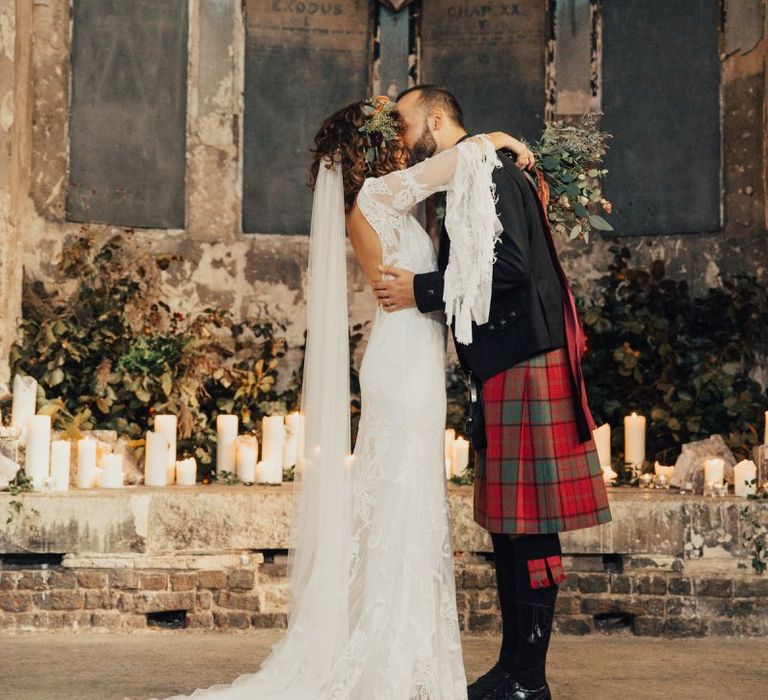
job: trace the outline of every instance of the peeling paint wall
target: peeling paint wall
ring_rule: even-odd
[[[296,348],[303,340],[307,237],[259,234],[245,235],[241,232],[244,28],[240,0],[190,0],[186,190],[186,227],[181,230],[142,229],[134,233],[137,249],[180,254],[185,261],[164,274],[164,284],[172,303],[184,312],[214,304],[227,306],[240,316],[260,316],[265,305],[271,314],[288,322],[288,342]],[[81,225],[64,221],[65,186],[67,170],[70,29],[68,0],[47,0],[34,3],[0,0],[0,382],[7,380],[7,352],[13,338],[20,293],[21,259],[27,276],[49,280],[66,235],[77,233]],[[726,20],[722,52],[724,229],[714,234],[632,237],[621,241],[634,251],[637,264],[663,258],[672,275],[687,278],[697,290],[718,284],[718,274],[748,270],[768,277],[768,238],[766,234],[766,32],[733,31],[739,15],[732,11]],[[564,83],[558,114],[573,110],[572,104],[593,107],[599,96],[599,62],[595,60],[595,39],[578,30],[568,51],[590,53],[580,63],[590,71],[588,78],[559,70]],[[608,242],[597,236],[588,247],[578,243],[562,245],[566,268],[587,294],[608,266]],[[353,323],[372,317],[375,305],[359,270],[350,263],[350,311]],[[587,2],[576,2],[575,14],[598,26]],[[18,10],[30,28],[13,47]],[[16,195],[11,190],[12,142],[16,145]],[[90,228],[104,238],[117,228],[93,224]],[[14,97],[13,84],[23,85],[23,95]],[[30,100],[30,114],[25,113],[25,100]],[[760,0],[763,19],[767,0]]]
[[[632,251],[635,264],[646,265],[656,259],[664,260],[671,275],[688,280],[696,292],[719,285],[719,275],[749,272],[768,279],[768,252],[766,182],[768,138],[768,34],[764,28],[768,21],[767,0],[725,0],[725,21],[721,35],[721,115],[723,171],[721,200],[723,225],[719,232],[698,234],[624,237],[619,240]],[[601,53],[602,25],[591,0],[565,0],[557,3],[556,28],[557,44],[555,54],[556,74],[555,113],[558,118],[568,118],[579,114],[581,109],[600,110],[602,87]],[[572,279],[588,295],[594,288],[590,283],[602,275],[610,258],[608,251],[611,241],[598,234],[587,247],[581,242],[562,243],[561,251]],[[566,64],[590,65],[590,79],[560,68]],[[592,36],[588,37],[583,30],[587,22],[591,23]]]
[[[0,394],[4,393],[4,387],[9,381],[9,370],[5,360],[16,335],[17,320],[21,312],[21,263],[19,245],[19,222],[24,178],[17,177],[26,144],[20,138],[18,116],[25,108],[25,100],[16,88],[18,76],[24,76],[28,52],[18,51],[16,45],[17,31],[21,31],[26,25],[23,19],[18,21],[14,0],[0,0]]]

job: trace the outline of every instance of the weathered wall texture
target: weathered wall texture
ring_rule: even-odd
[[[240,1],[192,2],[190,8],[186,189],[186,227],[182,230],[141,229],[134,234],[137,249],[181,254],[185,261],[165,272],[165,285],[172,302],[183,312],[213,304],[229,306],[238,315],[253,316],[266,304],[272,314],[289,322],[288,343],[294,346],[302,344],[307,237],[241,233],[244,28]],[[49,0],[33,3],[0,0],[0,381],[8,377],[5,359],[13,336],[19,301],[21,260],[26,276],[51,280],[51,269],[67,235],[77,233],[81,225],[64,221],[67,168],[69,57],[70,34],[68,0]],[[742,31],[738,14],[728,14],[722,52],[723,184],[723,230],[712,234],[623,239],[641,263],[660,258],[666,260],[671,274],[686,277],[697,288],[718,284],[718,274],[747,270],[768,275],[768,238],[766,234],[766,98],[768,31]],[[589,246],[565,245],[563,255],[572,276],[588,293],[609,262],[608,243],[597,236]],[[359,271],[350,264],[350,306],[353,322],[370,317],[375,306]],[[586,83],[565,72],[564,105],[595,105],[595,96],[578,94]],[[594,80],[600,80],[592,43],[580,33],[575,51],[590,51],[590,58],[582,60]],[[114,228],[95,224],[90,229],[106,237]],[[758,9],[764,9],[767,0],[758,0]],[[14,51],[14,20],[18,40]]]
[[[21,314],[21,285],[23,266],[20,242],[25,218],[25,211],[29,211],[29,168],[30,147],[29,130],[21,126],[29,122],[30,108],[30,91],[17,89],[19,85],[28,85],[30,80],[30,46],[18,38],[30,33],[28,8],[18,13],[16,0],[0,0],[0,395],[9,380],[9,370],[6,359],[16,333],[17,321]]]
[[[768,237],[766,233],[766,193],[768,134],[768,16],[766,0],[725,0],[725,25],[720,40],[721,75],[722,185],[722,229],[714,233],[681,235],[624,237],[620,241],[632,250],[634,260],[641,265],[657,259],[665,260],[670,274],[687,279],[696,291],[719,285],[718,275],[747,271],[765,278],[768,273]],[[593,24],[594,36],[592,42],[582,31],[572,32],[572,16],[565,10],[555,18],[565,26],[559,31],[555,60],[558,89],[555,110],[558,118],[576,114],[579,108],[599,109],[602,87],[600,52],[600,18]],[[611,241],[597,234],[588,247],[578,242],[563,245],[563,255],[572,280],[587,294],[591,288],[590,282],[602,275],[610,258],[608,251]],[[588,21],[587,0],[576,0],[576,4],[564,3],[563,8],[574,6],[577,20]],[[590,67],[590,81],[573,74],[571,68],[575,61]]]

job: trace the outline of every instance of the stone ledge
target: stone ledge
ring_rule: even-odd
[[[70,566],[101,566],[100,557],[106,555],[125,566],[172,566],[176,568],[206,568],[205,557],[237,557],[243,552],[289,548],[293,489],[291,483],[277,487],[261,486],[129,487],[119,490],[73,490],[63,494],[26,494],[14,497],[0,492],[0,514],[8,511],[11,499],[21,499],[25,506],[20,515],[0,531],[0,553],[66,553]],[[725,570],[744,565],[739,510],[746,505],[768,511],[768,504],[729,497],[717,499],[624,488],[608,490],[614,521],[601,526],[562,534],[564,552],[583,554],[645,554],[654,557],[658,567],[664,558],[699,560],[703,570],[713,567]],[[460,552],[491,552],[489,535],[472,520],[472,487],[448,486],[452,513],[454,549]]]

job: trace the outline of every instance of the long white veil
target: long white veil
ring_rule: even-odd
[[[309,249],[307,306],[307,333],[302,392],[302,412],[305,417],[303,456],[295,482],[295,542],[290,554],[289,569],[294,606],[287,637],[296,636],[293,627],[302,628],[302,635],[322,634],[323,643],[314,648],[312,663],[318,673],[331,667],[330,660],[337,657],[346,644],[348,632],[348,584],[351,533],[350,434],[349,342],[347,296],[347,272],[345,212],[341,166],[323,161],[320,165],[314,194]]]

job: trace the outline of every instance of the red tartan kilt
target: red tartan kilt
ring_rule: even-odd
[[[562,348],[536,356],[490,378],[482,385],[488,447],[477,455],[475,473],[474,502],[475,520],[488,531],[521,534],[543,534],[591,527],[610,521],[611,516],[594,441],[579,442],[574,407],[574,391],[570,375],[567,352]]]

